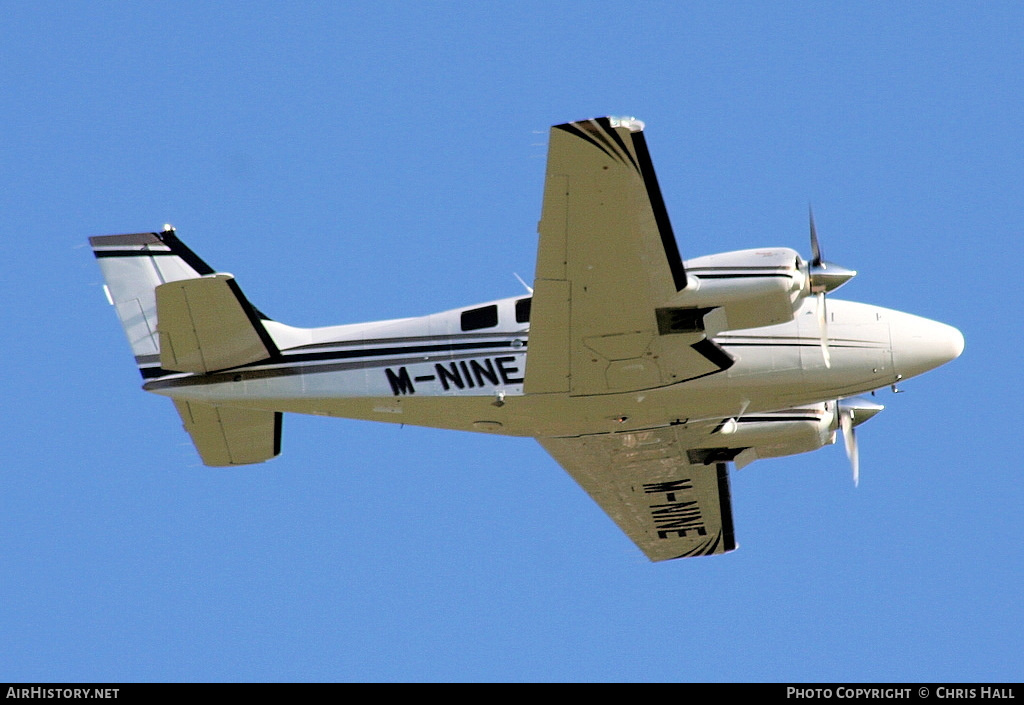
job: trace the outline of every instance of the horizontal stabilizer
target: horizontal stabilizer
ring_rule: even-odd
[[[279,351],[260,320],[258,314],[242,293],[230,274],[216,274],[198,278],[169,282],[156,287],[157,331],[159,336],[160,364],[162,369],[198,373],[206,373],[273,358],[279,355]]]
[[[225,466],[261,463],[274,457],[280,453],[282,421],[283,414],[277,412],[213,406],[208,404],[175,400],[175,405],[190,436],[205,465],[212,466]]]

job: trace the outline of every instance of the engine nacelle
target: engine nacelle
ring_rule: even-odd
[[[835,431],[839,427],[835,401],[777,411],[751,414],[725,420],[710,436],[713,447],[690,450],[690,461],[694,463],[722,462],[733,460],[739,469],[758,459],[791,455],[812,451],[835,442]]]
[[[758,459],[787,456],[812,451],[836,442],[836,431],[842,427],[847,440],[847,452],[856,470],[856,455],[853,429],[883,410],[884,406],[864,397],[852,397],[833,402],[827,402],[793,408],[786,410],[750,414],[724,420],[712,433],[707,447],[689,450],[689,461],[694,464],[733,461],[739,469]]]
[[[666,321],[675,321],[679,325],[688,325],[712,335],[721,331],[761,327],[791,321],[802,299],[809,293],[806,270],[797,252],[788,248],[767,248],[715,254],[686,261],[687,286],[658,311],[659,325]]]

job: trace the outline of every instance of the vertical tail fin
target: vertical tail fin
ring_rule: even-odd
[[[91,237],[90,243],[106,281],[105,290],[123,326],[143,378],[160,373],[160,346],[157,331],[155,287],[168,282],[196,278],[215,273],[213,269],[179,240],[173,229],[169,226],[161,233],[144,233]]]
[[[168,226],[161,232],[90,237],[90,243],[105,278],[105,291],[123,326],[143,378],[151,379],[173,372],[207,373],[215,370],[273,358],[279,355],[276,343],[265,327],[266,317],[249,304],[230,274],[219,274],[178,239],[172,227]],[[280,453],[282,416],[279,412],[229,407],[175,399],[176,407],[204,463],[212,467],[264,462]],[[275,324],[282,335],[297,329]],[[158,326],[159,313],[163,315],[163,324]]]

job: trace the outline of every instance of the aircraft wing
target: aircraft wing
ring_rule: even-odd
[[[525,390],[527,394],[566,392],[572,395],[603,394],[653,388],[717,372],[733,363],[727,353],[705,338],[699,322],[685,319],[699,314],[664,307],[688,282],[639,121],[632,119],[599,118],[560,125],[551,128],[532,308]],[[688,336],[665,346],[662,337],[669,334]]]
[[[684,432],[676,425],[653,430],[563,438],[538,438],[540,443],[652,561],[726,553],[735,549],[727,467],[725,463],[705,464],[691,462]]]

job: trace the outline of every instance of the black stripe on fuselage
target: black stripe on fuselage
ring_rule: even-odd
[[[489,342],[452,343],[412,346],[397,346],[358,350],[338,350],[313,353],[283,354],[268,364],[266,360],[245,365],[211,374],[229,376],[245,371],[254,372],[250,368],[283,365],[287,366],[278,370],[293,370],[297,373],[308,372],[310,367],[295,367],[293,363],[322,362],[360,358],[375,358],[428,353],[448,353],[458,351],[498,349],[513,348],[513,341],[487,341]],[[157,367],[148,367],[139,369],[144,379],[152,380],[161,377],[180,374],[181,373]],[[196,379],[204,376],[194,376],[181,379]],[[276,371],[272,368],[260,372],[271,372]],[[520,349],[526,349],[524,342]],[[387,361],[393,365],[395,361]]]
[[[419,356],[348,362],[336,362],[313,364],[284,366],[269,368],[238,369],[201,375],[186,375],[170,372],[181,376],[155,379],[146,382],[142,388],[147,391],[184,387],[201,386],[304,375],[312,375],[406,366],[420,364],[450,363],[476,358],[480,353],[465,353],[453,355],[430,357]]]
[[[348,359],[360,357],[379,357],[404,354],[427,353],[466,350],[509,348],[513,346],[513,341],[489,341],[487,342],[443,343],[430,345],[385,347],[360,350],[343,350],[312,353],[312,352],[292,354],[286,353],[282,356],[282,362],[299,362],[341,359]]]
[[[499,336],[512,336],[524,343],[529,331],[505,331],[497,332],[492,331],[483,333],[458,333],[443,335],[406,336],[378,338],[371,338],[313,343],[286,348],[285,353],[293,353],[300,351],[319,349],[329,349],[362,345],[374,345],[404,343],[416,343],[426,341],[437,341],[445,339],[449,341],[460,340],[476,340],[493,339]]]

